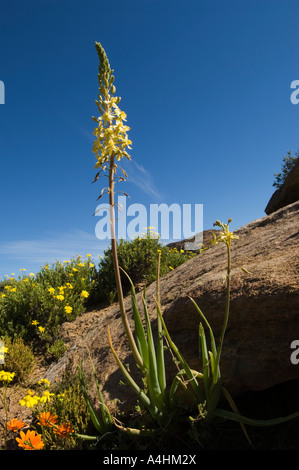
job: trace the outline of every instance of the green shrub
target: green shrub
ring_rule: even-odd
[[[54,359],[58,359],[63,356],[64,352],[67,350],[67,346],[64,343],[62,339],[58,339],[58,340],[53,343],[53,344],[48,346],[47,351]]]
[[[117,244],[119,266],[124,270],[132,280],[135,285],[148,284],[156,280],[157,276],[158,257],[158,253],[161,252],[161,259],[160,272],[162,276],[174,269],[189,259],[193,254],[175,248],[171,248],[162,245],[157,234],[154,234],[150,227],[145,234],[130,241],[121,240]],[[99,300],[112,301],[116,299],[116,289],[114,269],[113,264],[112,250],[110,246],[109,248],[105,250],[104,255],[100,262],[94,289]],[[127,276],[121,272],[122,285],[125,292],[129,290],[130,286]]]
[[[28,341],[35,339],[45,342],[54,342],[60,325],[64,321],[72,321],[85,310],[86,304],[94,283],[95,267],[88,259],[84,261],[79,257],[63,263],[57,262],[53,266],[46,265],[35,275],[24,276],[18,279],[11,277],[4,282],[3,289],[0,295],[0,335],[7,335],[12,338],[21,337]]]
[[[7,351],[5,354],[5,360],[4,367],[5,371],[15,373],[14,377],[16,381],[23,382],[29,375],[33,369],[35,362],[35,357],[33,352],[30,346],[24,343],[23,338],[15,338],[12,340],[7,337],[2,339],[5,347]]]
[[[104,253],[97,269],[90,260],[90,254],[84,259],[80,256],[67,261],[44,265],[38,273],[21,276],[17,279],[11,276],[0,283],[0,335],[12,338],[22,338],[27,342],[33,341],[37,344],[45,346],[48,353],[57,358],[63,353],[64,345],[56,343],[59,327],[65,321],[71,321],[84,312],[87,306],[99,302],[112,303],[116,298],[116,289],[111,246]],[[121,240],[118,244],[119,264],[131,278],[135,285],[148,284],[156,279],[159,251],[161,255],[161,261],[160,270],[161,276],[188,260],[192,254],[162,245],[158,236],[148,229],[146,233],[132,241],[125,241]],[[122,279],[124,291],[128,291],[129,285],[127,277],[122,272]]]

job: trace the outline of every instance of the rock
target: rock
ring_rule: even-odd
[[[239,238],[231,244],[231,291],[230,314],[227,331],[225,335],[221,365],[223,383],[234,396],[246,391],[264,390],[278,384],[299,378],[299,365],[291,364],[291,342],[299,339],[299,202],[295,202],[267,216],[252,222],[235,231]],[[174,342],[194,369],[201,369],[201,363],[198,353],[198,329],[200,318],[190,300],[189,295],[196,301],[212,326],[217,342],[223,321],[225,297],[225,284],[222,280],[226,273],[226,246],[217,245],[193,258],[160,279],[160,293],[164,318]],[[71,368],[76,372],[79,360],[83,358],[84,370],[90,372],[88,348],[95,367],[98,379],[111,408],[111,401],[117,399],[122,402],[118,407],[125,408],[136,401],[136,397],[129,387],[119,383],[124,380],[108,346],[107,329],[109,325],[114,346],[124,363],[128,364],[133,375],[138,381],[139,374],[131,355],[120,318],[118,304],[100,310],[87,312],[73,322],[62,325],[60,333],[69,350],[57,363],[48,369],[46,377],[52,382],[61,378],[65,370]],[[156,311],[155,306],[156,282],[147,287],[147,301],[154,332],[156,323]],[[125,301],[128,314],[132,325],[131,302],[129,296]],[[96,401],[96,389],[92,380],[89,385],[92,398]],[[173,363],[168,353],[166,359],[167,366]],[[137,296],[140,309],[142,305],[140,292]]]
[[[299,366],[293,365],[290,360],[291,352],[290,346],[293,340],[299,339],[299,201],[266,217],[255,221],[234,232],[241,238],[232,244],[232,273],[229,321],[224,343],[221,366],[223,381],[230,392],[235,395],[248,390],[264,390],[277,384],[299,378]],[[197,278],[190,279],[189,286],[164,312],[164,317],[174,341],[195,369],[200,366],[197,355],[198,333],[198,319],[188,297],[192,297],[197,303],[210,322],[215,334],[219,336],[222,325],[225,303],[225,286],[221,281],[226,272],[225,246],[217,246],[195,258],[191,264]],[[188,268],[187,264],[172,275],[185,280],[185,276],[182,271]],[[251,274],[243,272],[242,266]]]
[[[191,237],[183,240],[172,242],[166,245],[170,248],[175,248],[178,250],[185,249],[186,244],[194,244],[195,240],[195,236]],[[213,237],[213,233],[217,234],[218,230],[211,229],[209,230],[205,230],[204,232],[200,232],[198,238],[204,246],[208,245],[211,239],[212,241]],[[199,251],[197,250],[189,250],[192,251]]]
[[[278,189],[274,192],[267,205],[265,211],[266,214],[269,215],[279,209],[299,200],[299,158],[298,160],[292,169],[289,173],[282,187]]]

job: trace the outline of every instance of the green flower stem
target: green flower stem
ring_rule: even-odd
[[[118,260],[115,227],[115,214],[114,191],[114,155],[112,155],[110,160],[109,177],[109,192],[110,214],[111,238],[111,243],[115,276],[117,290],[120,310],[122,320],[129,343],[136,362],[143,370],[144,366],[143,361],[140,355],[133,336],[128,320],[124,304],[124,300]]]
[[[225,312],[223,325],[220,337],[219,343],[219,347],[217,352],[216,363],[216,368],[218,368],[219,367],[220,359],[221,354],[223,345],[224,337],[226,330],[228,322],[229,317],[230,299],[230,280],[231,266],[230,245],[229,243],[226,244],[227,248],[227,274],[226,278],[227,282],[226,291],[226,297]],[[216,379],[216,375],[215,374],[214,379]]]

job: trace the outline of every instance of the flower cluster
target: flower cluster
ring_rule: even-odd
[[[8,383],[12,381],[15,375],[15,373],[13,372],[7,372],[3,370],[1,371],[0,372],[0,381],[2,381],[6,383]]]
[[[45,412],[40,413],[37,418],[38,418],[38,422],[41,426],[49,428],[51,428],[56,435],[62,438],[68,438],[69,440],[70,434],[74,431],[70,423],[63,423],[59,425],[58,422],[58,416],[57,416],[53,414],[49,411],[45,411]]]
[[[51,397],[55,395],[47,390],[44,390],[43,394],[40,396],[35,395],[34,391],[30,390],[28,390],[27,395],[22,399],[19,402],[21,406],[26,406],[27,408],[31,408],[39,403],[45,403],[49,402]]]
[[[95,154],[97,161],[94,168],[101,168],[105,171],[105,163],[109,162],[111,158],[116,158],[117,161],[124,157],[131,159],[130,155],[127,153],[126,148],[130,148],[132,142],[128,139],[127,132],[130,128],[122,122],[126,120],[126,113],[120,110],[118,106],[121,98],[114,96],[115,92],[113,70],[111,70],[110,65],[105,52],[100,43],[96,43],[96,49],[98,53],[100,63],[98,76],[99,82],[99,94],[96,103],[101,114],[98,118],[93,117],[99,126],[95,128],[93,133],[96,137],[92,150]]]
[[[222,228],[222,230],[218,236],[216,236],[214,232],[213,235],[213,240],[210,242],[213,244],[223,243],[230,247],[231,243],[231,241],[235,239],[239,239],[239,237],[229,230],[229,225],[232,220],[233,219],[229,219],[227,224],[224,224],[218,220],[212,225]]]
[[[46,447],[47,439],[47,434],[44,432],[45,428],[50,429],[54,435],[61,439],[70,439],[70,434],[74,432],[74,430],[71,424],[67,422],[59,423],[58,416],[45,409],[45,406],[55,394],[49,392],[50,382],[46,379],[42,379],[36,384],[40,387],[42,387],[43,391],[42,395],[38,396],[32,390],[28,390],[27,395],[19,402],[21,406],[26,406],[30,409],[37,405],[37,411],[33,413],[36,417],[37,423],[41,428],[41,435],[35,430],[29,429],[25,431],[21,430],[27,425],[24,421],[14,418],[6,422],[6,427],[7,431],[14,433],[20,432],[19,437],[15,437],[18,446],[26,450],[40,450]],[[38,405],[43,404],[42,410]]]

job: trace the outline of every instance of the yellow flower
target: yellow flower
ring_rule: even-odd
[[[38,385],[44,385],[48,387],[50,386],[50,381],[47,379],[40,379],[42,380],[38,381]]]
[[[86,298],[90,295],[89,294],[86,290],[83,290],[81,293],[81,297]]]
[[[89,263],[90,268],[91,267],[94,267],[94,264],[93,263]]]
[[[0,370],[0,380],[8,383],[12,381],[15,375],[15,373],[13,372],[7,372],[2,370],[1,372]]]
[[[216,237],[215,233],[213,233],[213,240],[210,242],[213,244],[217,244],[221,242],[225,243],[229,248],[231,244],[231,241],[235,239],[239,239],[239,237],[232,232],[229,231],[229,223],[230,223],[232,219],[229,219],[227,224],[223,224],[218,220],[212,225],[221,227],[223,230],[220,234],[220,235]]]
[[[35,395],[32,394],[34,393],[30,390],[28,390],[27,395],[22,399],[19,402],[21,406],[27,406],[27,408],[31,408],[37,404],[38,404],[39,400],[39,397]]]
[[[32,323],[32,325],[38,325],[39,323],[37,320],[33,320]]]
[[[13,287],[15,288],[11,288],[10,291],[11,292],[16,292],[17,290],[17,288]]]
[[[91,257],[91,254],[87,254],[86,257]]]
[[[127,132],[130,128],[122,123],[126,120],[126,114],[118,108],[118,104],[121,98],[113,96],[115,93],[115,87],[113,83],[114,78],[109,63],[108,59],[104,50],[100,43],[96,43],[96,48],[100,62],[98,78],[99,78],[100,92],[97,103],[101,115],[98,119],[93,118],[98,124],[93,133],[96,137],[92,150],[95,154],[97,161],[94,168],[101,167],[104,171],[106,168],[106,162],[113,158],[120,160],[124,156],[130,160],[131,158],[126,151],[126,147],[130,148],[131,141],[127,138]]]
[[[64,309],[67,314],[72,312],[73,309],[74,308],[68,305],[64,307]]]
[[[50,402],[50,397],[55,395],[53,394],[55,393],[51,393],[48,391],[44,391],[43,394],[44,395],[39,398],[39,400],[43,403]]]
[[[6,297],[6,294],[2,293],[1,296],[2,298]]]
[[[48,288],[48,292],[51,294],[54,294],[55,293],[55,289],[53,287],[49,287],[51,288]]]
[[[56,300],[57,299],[61,301],[65,300],[64,299],[64,296],[61,294],[60,294],[56,296]]]
[[[38,329],[42,334],[45,330],[45,328],[41,326],[39,326]]]

